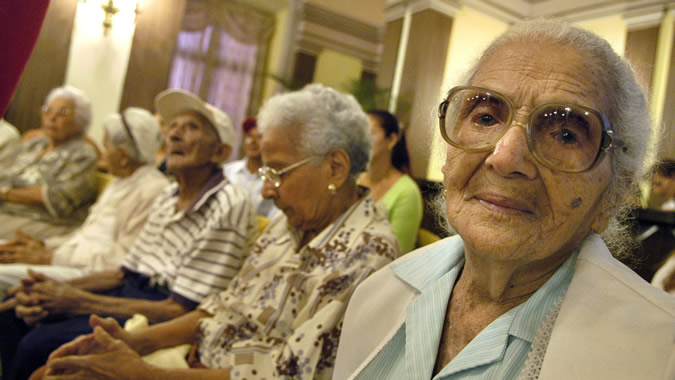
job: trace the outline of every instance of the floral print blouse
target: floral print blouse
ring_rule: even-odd
[[[227,290],[206,298],[200,307],[214,316],[200,320],[199,353],[201,363],[211,368],[229,368],[231,379],[274,379],[281,378],[314,379],[329,379],[332,373],[343,316],[348,301],[356,286],[369,275],[399,256],[398,243],[384,215],[376,209],[370,195],[365,195],[357,203],[303,247],[299,248],[303,233],[288,226],[285,216],[273,220],[256,242],[246,262]]]
[[[87,206],[96,198],[97,192],[95,177],[96,165],[98,158],[97,152],[91,145],[80,138],[75,137],[52,151],[45,154],[45,150],[49,144],[49,137],[39,137],[27,141],[22,144],[14,159],[9,162],[4,162],[0,170],[0,185],[9,185],[15,188],[22,188],[41,187],[45,201],[46,208],[30,206],[8,202],[0,202],[0,213],[6,213],[25,216],[29,218],[56,224],[74,224],[82,222],[86,216]]]

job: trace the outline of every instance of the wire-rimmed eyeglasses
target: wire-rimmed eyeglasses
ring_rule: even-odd
[[[64,117],[69,116],[74,113],[71,109],[67,108],[53,108],[46,105],[41,106],[41,112],[46,115],[50,115],[55,114],[53,115]]]
[[[602,113],[581,105],[561,103],[547,103],[539,105],[529,113],[526,124],[514,122],[514,108],[510,99],[499,93],[485,88],[469,86],[460,86],[450,90],[445,98],[440,104],[438,114],[441,134],[446,142],[455,147],[472,152],[480,152],[492,149],[512,125],[519,124],[525,129],[529,148],[535,158],[549,168],[566,172],[583,172],[594,166],[603,154],[616,147],[623,147],[623,142],[615,137],[608,120]]]
[[[264,165],[258,169],[258,174],[264,181],[268,181],[273,184],[274,188],[280,188],[282,181],[281,176],[300,166],[314,159],[322,157],[320,156],[313,156],[304,159],[279,170],[274,169]]]

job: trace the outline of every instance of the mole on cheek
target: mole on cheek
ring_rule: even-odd
[[[571,204],[571,208],[574,209],[579,207],[582,203],[582,199],[580,198],[576,198]]]

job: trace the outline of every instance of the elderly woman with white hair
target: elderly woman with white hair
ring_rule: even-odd
[[[246,262],[225,291],[207,298],[197,310],[176,319],[132,333],[123,331],[114,321],[91,317],[94,333],[79,338],[55,351],[48,363],[48,378],[88,379],[151,378],[174,379],[261,379],[286,378],[319,379],[331,376],[344,308],[356,286],[372,272],[385,265],[399,255],[398,243],[385,216],[378,211],[368,191],[356,184],[356,175],[366,169],[371,149],[368,119],[354,98],[320,85],[311,85],[298,92],[275,96],[263,106],[258,119],[263,135],[261,143],[263,166],[259,171],[265,180],[262,194],[273,202],[285,215],[273,220],[256,242]],[[182,343],[195,344],[188,362],[193,369],[163,369],[144,363],[139,355]]]
[[[161,143],[161,135],[157,119],[147,110],[131,107],[119,114],[109,115],[104,122],[104,159],[113,178],[100,195],[82,226],[67,236],[56,236],[46,239],[44,243],[28,234],[19,231],[16,239],[0,246],[0,276],[0,291],[26,277],[28,269],[44,274],[55,280],[67,280],[100,271],[111,270],[120,266],[125,253],[129,250],[147,219],[151,207],[157,197],[169,183],[168,179],[154,167],[154,155]]]
[[[335,379],[671,379],[675,377],[675,299],[645,282],[611,255],[621,253],[619,226],[644,171],[643,166],[651,132],[646,100],[628,64],[617,55],[606,41],[587,31],[559,22],[547,20],[532,20],[515,25],[487,48],[463,84],[450,90],[439,106],[440,133],[448,145],[444,168],[445,212],[456,235],[411,253],[370,277],[358,288],[346,312],[335,371]]]
[[[96,149],[86,142],[84,137],[91,118],[91,105],[85,94],[81,90],[68,86],[53,89],[48,95],[42,109],[42,135],[24,142],[12,160],[4,162],[0,172],[0,239],[12,238],[17,227],[40,239],[69,232],[82,222],[86,216],[87,208],[97,195],[95,176],[97,157]]]

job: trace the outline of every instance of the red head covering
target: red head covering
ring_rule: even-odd
[[[255,117],[249,117],[244,120],[242,124],[242,128],[244,133],[248,133],[251,129],[257,127],[257,121]]]

